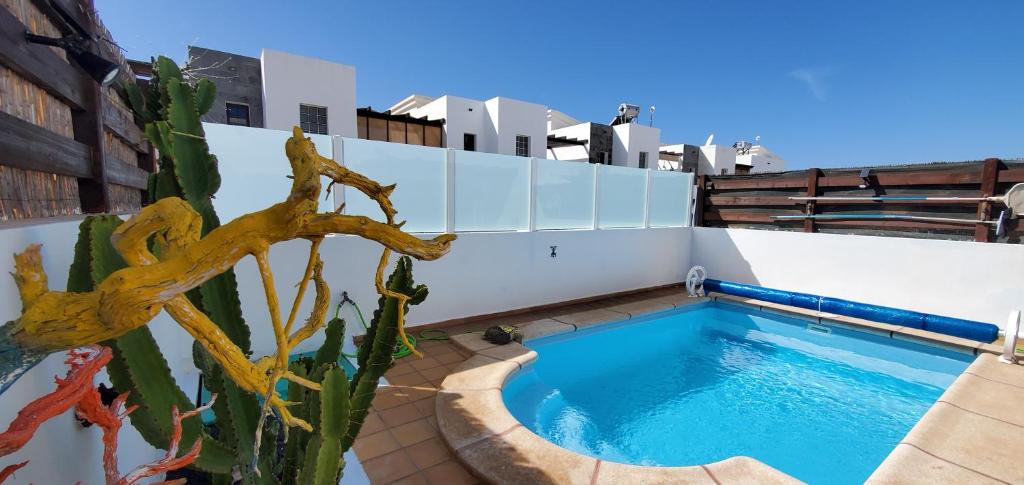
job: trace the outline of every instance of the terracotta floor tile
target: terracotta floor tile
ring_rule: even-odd
[[[421,371],[418,373],[428,380],[443,377],[447,376],[450,372],[449,368],[442,364],[442,365]]]
[[[402,447],[406,447],[438,436],[438,432],[430,424],[427,419],[422,419],[392,428],[389,430]]]
[[[435,465],[439,464],[452,458],[445,445],[441,442],[440,438],[431,438],[431,439],[417,443],[404,449],[415,464],[422,470],[424,470]]]
[[[435,403],[435,399],[424,399],[422,400],[416,401],[413,403],[422,416],[431,417],[435,415],[436,404]]]
[[[431,485],[469,485],[478,483],[476,479],[460,464],[454,461],[447,461],[427,469],[423,473]]]
[[[372,403],[373,408],[379,411],[382,411],[394,408],[409,402],[407,398],[401,390],[401,388],[388,386],[378,388]]]
[[[423,473],[415,473],[397,481],[392,482],[391,485],[430,485]]]
[[[369,412],[363,422],[360,432],[361,435],[370,435],[386,429],[384,424],[375,412]]]
[[[369,460],[363,461],[363,466],[372,484],[389,484],[413,474],[418,471],[415,465],[407,455],[404,450],[400,450]]]
[[[370,460],[398,450],[401,446],[397,440],[387,431],[382,431],[376,433],[367,435],[360,433],[353,446],[357,454],[361,461]]]
[[[461,354],[456,351],[453,351],[434,357],[437,361],[443,364],[455,364],[459,363],[465,359]]]
[[[410,402],[418,401],[424,399],[436,397],[437,389],[426,382],[424,385],[405,388],[407,396]]]
[[[389,427],[393,427],[410,422],[423,417],[412,403],[406,403],[406,404],[378,412],[385,425]]]
[[[436,378],[430,379],[427,381],[432,385],[436,387],[439,387],[444,380],[445,376],[444,376]]]
[[[438,340],[421,340],[416,344],[419,348],[427,350],[449,347],[450,345],[448,341]]]
[[[402,359],[395,363],[393,367],[389,369],[385,372],[385,377],[388,378],[395,376],[406,374],[415,370],[411,365],[408,359]]]
[[[426,355],[423,359],[416,359],[412,361],[409,365],[416,370],[421,371],[435,367],[441,364],[437,360]]]
[[[389,384],[396,386],[414,386],[427,383],[428,379],[419,373],[414,371],[391,378],[388,379]]]

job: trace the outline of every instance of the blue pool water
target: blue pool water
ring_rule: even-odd
[[[801,320],[719,303],[708,303],[528,342],[540,357],[508,381],[503,392],[506,405],[523,425],[552,442],[581,453],[611,461],[647,465],[678,466],[705,464],[740,455],[753,457],[808,483],[862,483],[971,361],[973,356],[841,328],[817,325]]]

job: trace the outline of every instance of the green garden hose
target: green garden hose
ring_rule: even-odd
[[[446,331],[436,329],[428,329],[420,332],[418,338],[411,335],[407,335],[410,344],[416,349],[418,341],[438,340],[438,341],[450,339]],[[346,302],[351,304],[355,310],[365,331],[369,329],[361,311],[356,303],[348,297],[347,292],[342,292],[342,299],[336,307],[335,318],[339,317],[341,308]],[[410,355],[412,352],[403,342],[399,341],[393,355],[396,360]],[[346,353],[343,353],[346,357],[355,358],[358,356]]]

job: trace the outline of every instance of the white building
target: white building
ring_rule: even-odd
[[[545,158],[547,131],[547,108],[543,105],[502,97],[495,97],[485,101],[448,95],[436,98],[413,94],[407,97],[392,106],[389,111],[395,115],[409,114],[414,117],[425,117],[431,120],[444,120],[444,130],[447,147],[453,149]]]
[[[744,168],[749,173],[781,172],[785,170],[785,161],[779,157],[769,149],[761,145],[754,145],[747,150],[743,150],[739,151],[736,157],[735,163],[738,172],[742,172]]]
[[[356,67],[263,48],[261,55],[261,63],[263,84],[262,89],[264,116],[264,126],[271,129],[288,130],[297,125],[302,126],[307,133],[312,133],[356,137]]]
[[[598,123],[587,122],[550,130],[547,154],[547,158],[561,160],[582,160],[596,163],[639,168],[659,168],[657,163],[660,143],[660,129],[635,123],[626,123],[612,126]],[[550,120],[549,124],[558,126]]]

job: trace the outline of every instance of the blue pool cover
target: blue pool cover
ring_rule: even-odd
[[[703,284],[706,292],[715,292],[793,306],[802,308],[914,328],[990,343],[998,339],[998,327],[993,324],[930,314],[816,295],[788,291],[713,279],[705,279]]]

